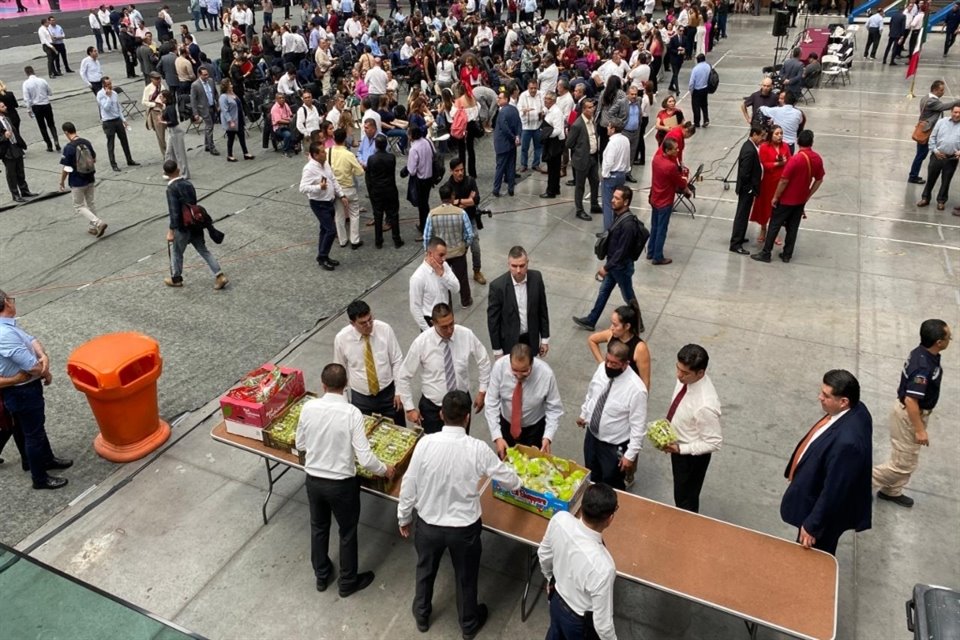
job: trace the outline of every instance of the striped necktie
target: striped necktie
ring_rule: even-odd
[[[370,340],[370,336],[363,335],[364,347],[364,357],[365,369],[368,387],[369,395],[377,395],[380,391],[380,385],[377,374],[375,362],[372,351]]]
[[[450,343],[450,340],[443,340],[444,348],[444,370],[447,389],[448,392],[453,391],[457,389],[457,380]]]
[[[598,399],[591,417],[589,428],[592,434],[599,439],[599,428],[603,410],[615,378],[610,378],[607,386]]]

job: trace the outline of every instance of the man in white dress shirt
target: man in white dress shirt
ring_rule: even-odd
[[[442,239],[435,237],[428,241],[423,262],[411,276],[408,290],[410,311],[421,332],[426,331],[432,324],[433,308],[439,303],[450,303],[452,294],[458,294],[460,290],[459,282],[450,266],[446,263],[447,245]]]
[[[457,607],[463,639],[472,640],[484,625],[488,614],[486,605],[477,603],[477,585],[482,547],[481,542],[482,525],[479,486],[482,478],[487,477],[499,481],[510,491],[521,487],[520,478],[512,468],[503,463],[485,443],[467,435],[470,421],[470,398],[464,391],[452,391],[444,396],[442,402],[443,427],[441,432],[423,437],[417,445],[401,484],[398,511],[399,532],[405,539],[415,529],[415,545],[418,556],[413,614],[419,631],[424,633],[429,629],[434,583],[444,551],[449,549],[455,575]],[[413,508],[418,512],[414,524]]]
[[[563,411],[556,378],[551,368],[540,358],[534,358],[532,350],[527,344],[518,342],[511,350],[509,358],[500,358],[493,365],[485,405],[485,413],[490,433],[498,455],[501,459],[505,457],[507,448],[519,444],[536,447],[549,454]]]
[[[360,512],[360,487],[356,472],[357,462],[370,473],[393,478],[394,468],[385,464],[373,455],[365,434],[363,416],[357,408],[347,403],[343,393],[347,383],[347,373],[343,366],[331,363],[325,366],[321,374],[324,396],[307,402],[302,408],[296,434],[296,447],[305,452],[306,485],[311,516],[311,559],[316,578],[316,589],[324,592],[335,571],[328,555],[331,512],[336,519],[339,529],[340,558],[339,595],[344,598],[369,586],[374,580],[374,572],[358,572],[357,532]]]
[[[52,91],[47,81],[36,76],[32,66],[26,66],[24,70],[27,78],[22,84],[22,92],[25,103],[32,113],[40,130],[48,152],[53,152],[55,144],[56,151],[61,150],[54,120],[54,116],[51,104]]]
[[[558,512],[550,521],[538,551],[541,570],[548,582],[548,596],[550,604],[550,628],[547,634],[547,640],[562,638],[598,638],[602,640],[617,640],[613,617],[613,592],[616,575],[616,568],[612,557],[603,544],[602,533],[611,525],[618,507],[616,492],[606,484],[598,483],[588,487],[583,497],[579,519],[566,511]]]
[[[608,345],[605,361],[599,365],[590,382],[577,422],[578,426],[585,429],[584,453],[585,465],[591,471],[590,478],[592,482],[603,482],[616,489],[625,490],[625,474],[634,471],[646,429],[647,395],[646,388],[639,376],[629,367],[630,353],[628,347],[620,341],[610,341]]]
[[[99,93],[103,86],[102,80],[103,76],[101,65],[98,59],[99,53],[96,47],[88,47],[86,51],[87,55],[81,62],[80,70],[79,72],[81,79],[85,82],[95,95]]]
[[[377,57],[372,67],[366,72],[364,80],[368,88],[368,97],[375,101],[374,109],[379,106],[380,97],[386,95],[388,79],[386,72],[383,70],[381,58]]]
[[[395,389],[395,381],[404,357],[391,325],[376,319],[366,301],[356,300],[347,305],[347,313],[350,323],[336,335],[334,343],[334,361],[347,369],[351,401],[363,414],[370,415],[376,413],[392,418],[398,425],[406,425],[402,401]]]
[[[614,190],[619,187],[624,185],[631,166],[630,141],[623,133],[624,121],[613,117],[607,124],[608,143],[603,153],[601,166],[602,206],[604,231],[609,230],[614,221],[613,208],[611,202]]]
[[[485,347],[470,329],[456,324],[452,310],[447,303],[438,303],[432,311],[432,328],[421,333],[411,345],[396,378],[397,390],[402,400],[408,421],[421,425],[426,433],[438,432],[444,424],[440,414],[440,405],[446,393],[457,390],[469,393],[471,385],[469,366],[471,356],[476,362],[479,373],[479,389],[473,405],[478,413],[483,409],[490,376],[491,365]],[[417,369],[421,369],[421,396],[418,406],[414,405],[410,383]]]
[[[675,505],[679,508],[699,513],[699,497],[712,453],[720,448],[722,441],[720,422],[721,406],[716,390],[706,371],[709,360],[708,352],[701,345],[687,344],[677,354],[677,380],[672,400],[666,418],[677,432],[678,442],[665,446],[663,451],[671,455]]]

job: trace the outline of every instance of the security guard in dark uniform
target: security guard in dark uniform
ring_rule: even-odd
[[[949,346],[951,338],[951,330],[944,320],[930,319],[923,322],[920,329],[921,344],[912,351],[902,370],[897,399],[891,418],[891,458],[885,463],[875,466],[872,473],[873,483],[879,487],[877,498],[909,508],[915,501],[902,493],[917,467],[920,447],[929,445],[927,427],[930,414],[937,404],[939,398],[942,374],[940,353]]]

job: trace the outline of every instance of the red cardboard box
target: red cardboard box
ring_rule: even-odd
[[[280,367],[282,379],[281,388],[268,400],[264,403],[252,402],[241,400],[225,395],[220,398],[221,407],[225,420],[239,423],[254,427],[264,428],[269,425],[290,405],[305,394],[305,384],[302,371],[298,369]],[[265,365],[247,375],[255,375],[269,370],[273,365]]]

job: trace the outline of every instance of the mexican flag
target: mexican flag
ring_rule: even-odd
[[[910,53],[910,57],[906,72],[906,79],[916,74],[922,49],[927,36],[929,16],[930,8],[928,4],[923,7],[923,19],[921,31],[914,48]]]

